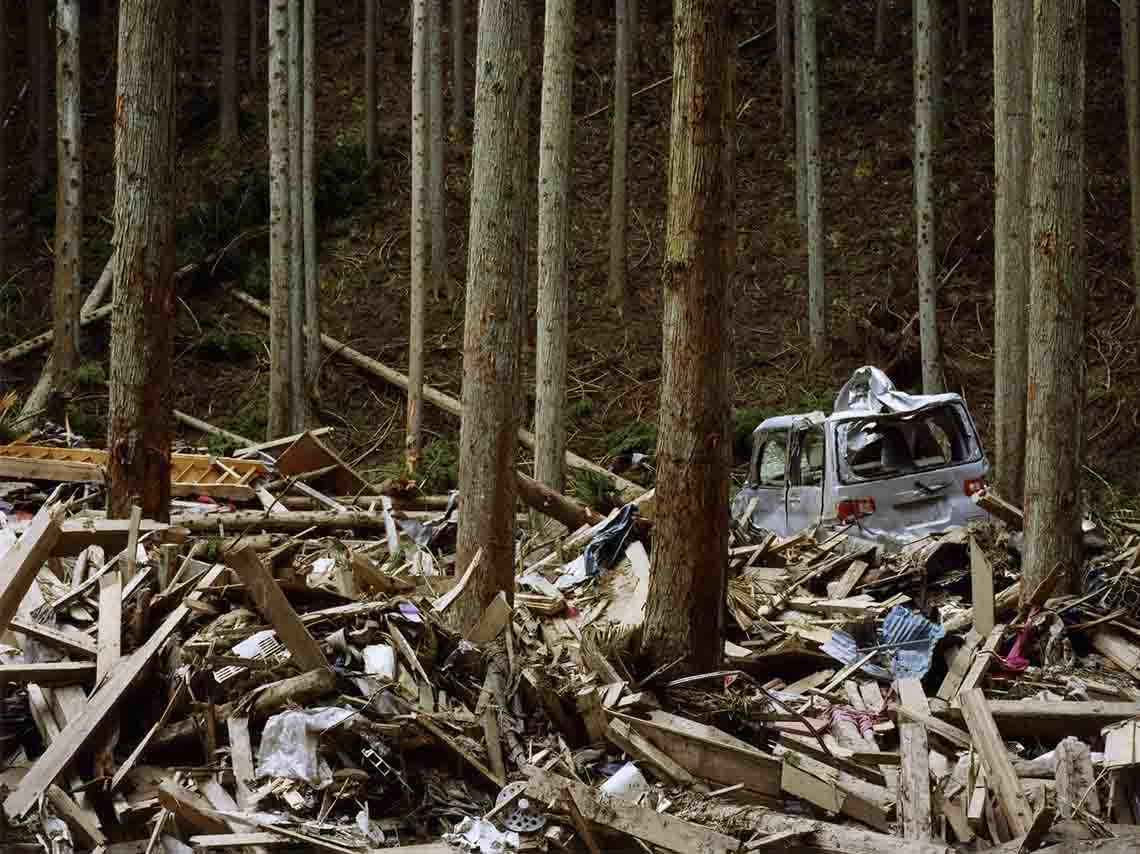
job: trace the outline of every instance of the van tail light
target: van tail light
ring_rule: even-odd
[[[874,514],[876,507],[874,499],[870,496],[840,501],[836,508],[838,519],[842,522],[850,522],[860,518]]]
[[[969,479],[965,481],[963,487],[964,493],[967,497],[971,497],[976,494],[982,491],[986,488],[986,481],[984,477]]]

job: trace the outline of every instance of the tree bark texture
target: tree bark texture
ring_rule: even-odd
[[[1032,7],[1021,0],[994,0],[993,10],[995,182],[995,268],[994,326],[995,384],[996,484],[1000,496],[1022,507],[1024,479],[1028,359],[1027,329],[1029,294],[1029,185],[1032,42]]]
[[[53,288],[54,318],[53,350],[57,387],[67,383],[79,360],[79,322],[83,212],[83,182],[79,0],[58,0],[56,20],[57,40],[57,169],[55,261]]]
[[[267,426],[268,439],[289,434],[291,428],[290,385],[290,269],[291,253],[289,159],[290,154],[288,0],[270,0],[268,20],[268,92],[270,175],[270,279],[271,301],[270,332],[270,381]]]
[[[221,0],[221,29],[222,53],[220,99],[220,127],[221,139],[224,146],[235,146],[238,140],[237,51],[238,27],[238,4],[241,0]]]
[[[259,0],[249,0],[248,14],[249,18],[249,38],[248,71],[251,85],[256,85],[259,78],[259,70],[262,66],[260,60],[260,35],[261,29]]]
[[[806,230],[807,220],[807,193],[805,143],[804,129],[805,123],[803,113],[806,100],[804,89],[803,73],[800,60],[802,40],[802,17],[799,13],[798,3],[794,3],[793,10],[795,57],[793,65],[794,71],[796,155],[796,209],[797,221],[801,228]]]
[[[792,5],[791,0],[777,0],[777,47],[781,76],[781,127],[785,140],[791,140],[795,125],[795,100],[793,92],[795,76],[792,51],[791,23]]]
[[[614,96],[611,146],[611,176],[609,294],[610,302],[623,314],[627,298],[628,258],[627,236],[628,226],[627,172],[628,156],[630,95],[629,77],[630,73],[630,48],[631,38],[628,13],[628,0],[615,0],[616,21],[615,30]]]
[[[660,404],[655,526],[642,652],[655,665],[685,657],[680,669],[695,672],[715,670],[720,660],[728,544],[731,447],[729,428],[731,393],[729,380],[731,284],[735,259],[734,151],[732,138],[734,53],[726,5],[716,0],[677,0],[674,13],[674,77],[670,149],[663,319],[663,373]]]
[[[136,503],[145,517],[165,521],[169,518],[171,490],[170,461],[172,425],[172,368],[175,280],[174,200],[175,196],[175,83],[176,37],[174,0],[121,0],[122,25],[119,29],[115,132],[115,262],[110,369],[108,516],[125,519]]]
[[[447,273],[447,253],[446,208],[444,173],[444,126],[442,32],[442,0],[428,0],[429,62],[429,119],[430,133],[429,156],[430,164],[429,189],[431,265],[430,269],[431,291],[435,299],[440,299],[446,289],[448,297],[455,297],[455,289]]]
[[[315,10],[317,0],[304,0],[303,25],[303,78],[302,205],[303,209],[305,320],[305,356],[304,360],[306,396],[305,401],[317,400],[319,396],[319,374],[321,354],[320,326],[320,284],[316,237],[315,208],[315,169],[316,123],[315,100],[316,81]]]
[[[530,150],[528,125],[530,4],[511,0],[480,0],[479,12],[469,249],[465,315],[460,472],[461,483],[457,567],[465,570],[479,548],[483,549],[482,563],[455,606],[458,626],[471,627],[500,590],[514,600],[514,516],[516,492],[514,469],[521,416],[520,361],[527,279],[527,234],[528,158],[520,155]]]
[[[803,82],[802,91],[804,100],[801,114],[803,123],[808,264],[809,318],[809,334],[813,360],[817,364],[821,364],[828,350],[828,301],[824,273],[824,257],[825,249],[820,152],[818,63],[816,33],[816,0],[801,0],[798,4],[801,38],[797,52]]]
[[[288,24],[289,30],[289,196],[291,248],[289,284],[290,334],[290,407],[291,429],[297,433],[305,428],[307,405],[304,362],[305,349],[304,332],[305,283],[303,215],[302,208],[303,190],[302,143],[303,129],[302,58],[302,31],[301,0],[289,0]]]
[[[888,0],[877,0],[873,40],[873,49],[876,57],[882,57],[885,50],[885,46],[888,4]]]
[[[51,102],[49,94],[50,50],[48,32],[49,0],[27,0],[28,56],[32,81],[32,104],[35,111],[36,144],[32,151],[32,170],[38,187],[42,187],[48,180],[51,110]]]
[[[932,0],[915,0],[914,51],[915,146],[914,169],[914,192],[918,299],[923,390],[927,395],[943,392],[942,364],[937,316],[936,225],[934,203],[935,110],[933,92],[936,73],[933,46],[936,21],[932,14]]]
[[[1085,170],[1085,86],[1086,0],[1035,0],[1033,32],[1030,269],[1028,424],[1025,471],[1025,555],[1021,588],[1026,595],[1060,563],[1070,574],[1079,560],[1086,359],[1084,328],[1087,300],[1084,212]],[[1068,589],[1067,576],[1059,592]]]
[[[464,0],[450,0],[450,33],[451,61],[452,115],[449,135],[454,142],[462,141],[465,122],[465,104],[464,83],[465,77],[464,52]]]
[[[567,326],[570,238],[570,196],[574,54],[574,0],[546,0],[539,153],[538,220],[538,279],[535,424],[535,480],[557,492],[562,492],[564,475],[566,368],[568,347]]]
[[[1126,109],[1129,162],[1130,209],[1130,244],[1134,287],[1136,291],[1137,308],[1140,308],[1140,4],[1135,0],[1120,0],[1124,86],[1124,94]]]
[[[380,0],[365,0],[365,139],[367,163],[371,166],[375,163],[377,156],[377,100],[378,96],[377,81],[377,5]]]
[[[411,231],[409,378],[405,448],[407,469],[411,473],[415,473],[422,442],[425,307],[428,269],[429,213],[429,140],[432,118],[429,114],[428,91],[429,16],[427,7],[429,0],[413,0],[412,98]]]

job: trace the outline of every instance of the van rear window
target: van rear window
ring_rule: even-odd
[[[841,482],[848,483],[883,479],[967,463],[980,459],[981,449],[973,426],[962,407],[955,404],[945,404],[908,415],[896,414],[882,414],[838,424],[838,444],[841,450],[839,464]]]

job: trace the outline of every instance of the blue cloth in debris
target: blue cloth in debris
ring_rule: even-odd
[[[932,623],[922,615],[896,604],[888,614],[878,635],[877,647],[890,663],[890,671],[869,662],[861,667],[862,671],[875,678],[915,678],[922,679],[930,669],[934,650],[938,642],[946,634],[943,626]],[[844,664],[853,664],[871,650],[859,647],[853,636],[841,631],[833,631],[831,639],[821,647],[822,651]]]
[[[623,507],[617,516],[606,523],[594,535],[584,553],[585,568],[587,577],[597,576],[602,570],[611,568],[620,558],[623,553],[637,514],[637,507],[631,504]]]

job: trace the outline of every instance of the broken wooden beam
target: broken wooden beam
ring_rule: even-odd
[[[969,536],[972,599],[974,615],[974,628],[980,635],[987,636],[992,632],[996,624],[994,588],[993,581],[993,568],[974,536]]]
[[[925,726],[920,722],[906,721],[899,724],[901,768],[898,787],[899,797],[898,809],[904,837],[909,839],[930,840],[933,834],[928,737]],[[897,684],[901,707],[913,709],[924,715],[929,715],[929,704],[919,679],[900,679]]]
[[[7,628],[45,561],[53,555],[61,534],[64,510],[64,505],[50,502],[41,507],[24,533],[0,558],[0,634]]]
[[[50,662],[52,663],[12,664],[0,664],[0,684],[23,684],[31,682],[43,685],[62,685],[83,682],[92,682],[96,676],[96,665],[92,662]]]
[[[385,526],[383,513],[364,510],[328,511],[291,511],[284,513],[267,514],[262,510],[247,510],[208,514],[193,514],[174,517],[171,523],[194,533],[212,533],[221,528],[230,533],[247,530],[263,530],[269,532],[281,532],[296,533],[310,529],[344,529],[383,530]]]
[[[1140,703],[1100,701],[1051,701],[1026,699],[1028,700],[990,700],[988,706],[1002,736],[1008,738],[1040,737],[1046,739],[1074,735],[1080,737],[1094,737],[1105,726],[1140,715]],[[956,722],[961,721],[963,717],[960,710],[950,709],[937,715]]]
[[[1024,526],[1024,517],[1021,509],[1003,499],[990,489],[984,489],[973,495],[972,499],[975,504],[1006,524],[1012,531],[1022,531]]]
[[[994,601],[994,613],[996,619],[1017,610],[1020,603],[1020,597],[1021,585],[1019,580],[997,594]],[[974,609],[970,608],[954,615],[943,624],[947,634],[951,634],[967,630],[974,624]]]
[[[660,776],[671,781],[675,784],[701,788],[702,784],[682,766],[631,727],[626,720],[615,717],[610,721],[605,733],[606,738],[632,758],[648,764]]]
[[[555,808],[565,808],[564,800],[569,794],[584,818],[606,828],[626,834],[651,845],[686,854],[727,854],[738,851],[741,843],[735,838],[618,798],[602,794],[579,782],[532,767],[523,769],[527,776],[527,794]]]
[[[173,633],[190,614],[190,608],[179,604],[145,643],[129,656],[121,661],[110,677],[90,698],[82,716],[69,724],[36,760],[13,792],[8,795],[3,804],[6,815],[11,819],[23,816],[35,803],[40,794],[67,767],[108,715],[123,698],[130,687]],[[216,566],[199,580],[198,589],[212,585],[227,569],[223,566]]]
[[[72,656],[94,660],[97,656],[97,645],[88,635],[76,630],[65,631],[42,623],[38,623],[18,617],[13,617],[8,627],[11,631],[25,635]]]
[[[1028,834],[1034,823],[1034,816],[1026,798],[984,694],[980,689],[971,689],[960,694],[961,710],[973,741],[973,745],[980,757],[990,785],[995,792],[1000,806],[1012,832],[1016,835]]]
[[[99,519],[74,517],[65,521],[52,556],[64,557],[77,555],[86,548],[95,545],[114,555],[124,550],[128,541],[130,522],[126,519]],[[143,518],[139,527],[139,537],[150,535],[151,539],[178,541],[184,540],[188,532],[168,524]]]
[[[329,663],[319,645],[302,622],[290,604],[276,581],[253,550],[244,548],[226,555],[226,563],[243,581],[246,591],[266,620],[273,626],[299,666],[307,670],[329,668]]]

